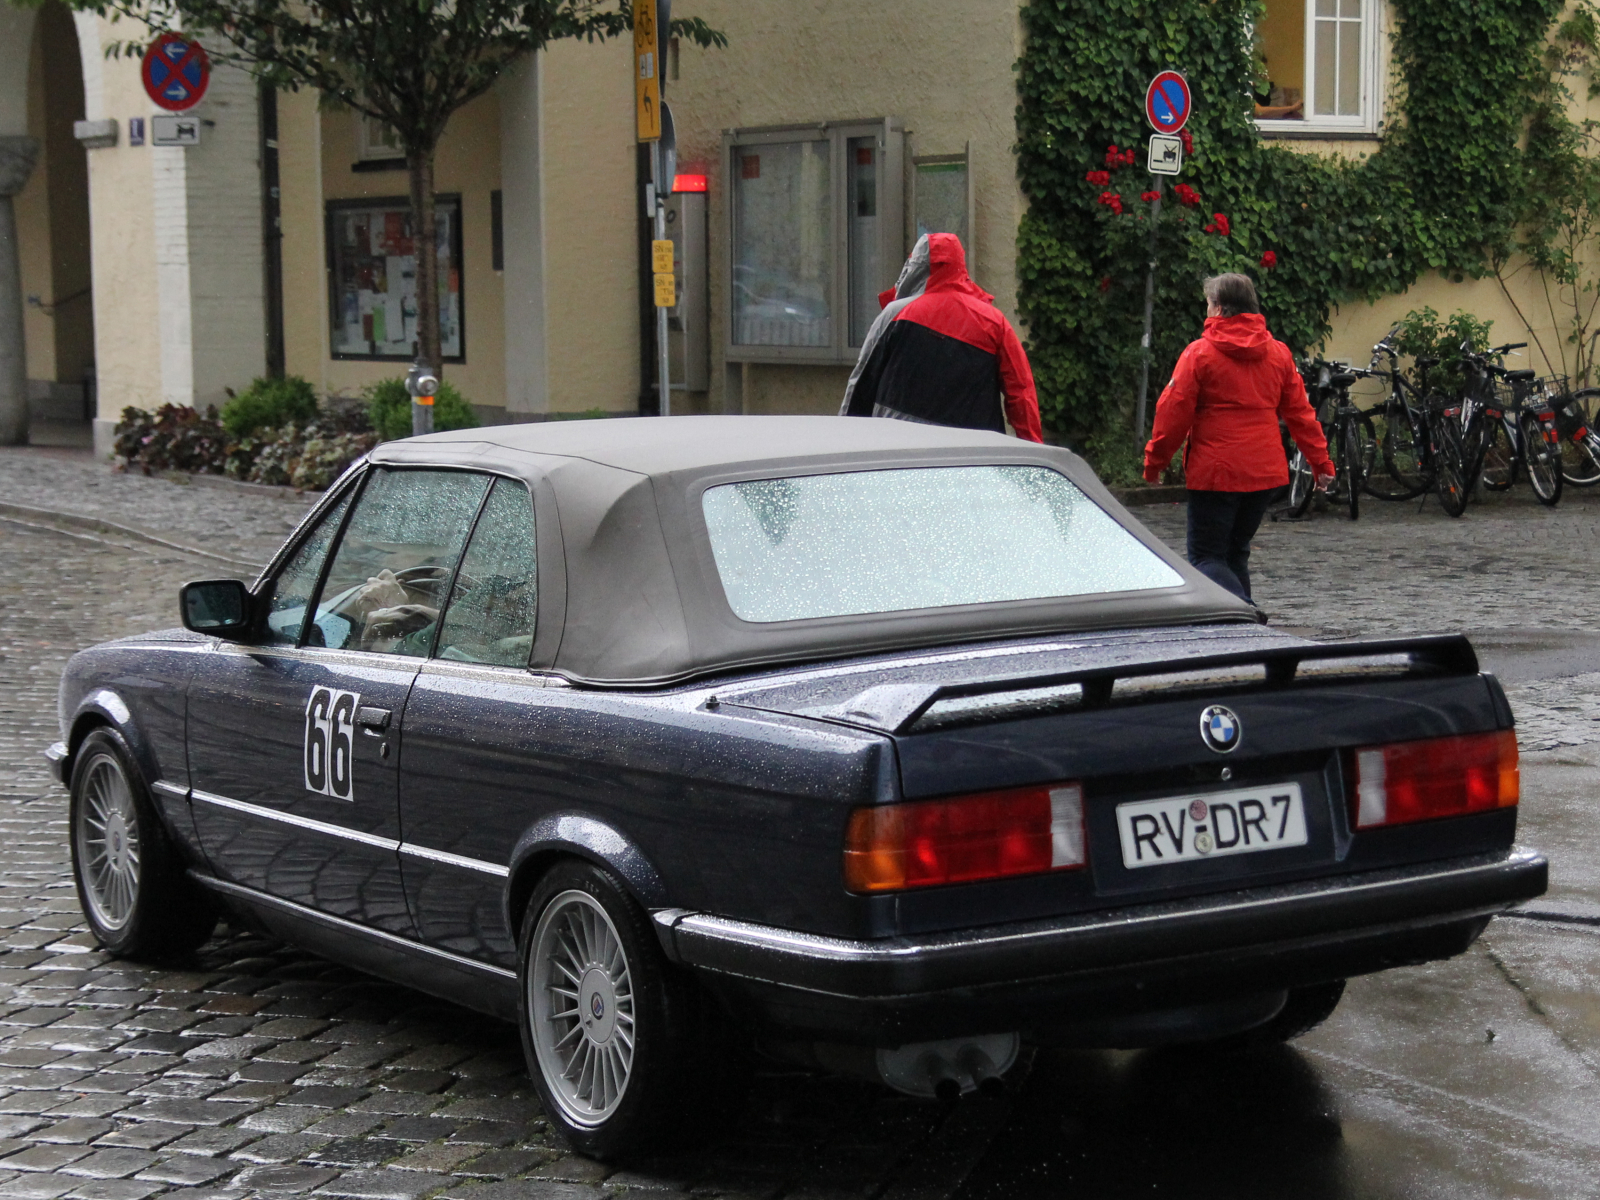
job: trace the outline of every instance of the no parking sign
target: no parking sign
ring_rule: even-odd
[[[202,98],[209,84],[210,69],[208,57],[198,40],[171,33],[163,33],[151,44],[143,58],[141,74],[145,89],[153,101],[162,108],[175,112],[189,109]]]
[[[1178,133],[1188,121],[1192,110],[1192,98],[1186,79],[1176,71],[1166,70],[1155,76],[1147,90],[1145,109],[1148,121],[1158,134],[1170,135]]]

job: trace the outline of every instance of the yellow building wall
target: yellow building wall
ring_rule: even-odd
[[[116,146],[88,151],[92,240],[95,248],[94,295],[98,416],[114,421],[128,405],[152,411],[161,405],[163,394],[154,220],[151,148],[126,145],[126,115],[150,113],[152,106],[142,87],[138,58],[105,59],[97,47],[87,47],[85,61],[98,61],[104,114],[90,111],[89,117],[115,116],[123,133]],[[100,18],[94,23],[101,47],[127,37],[127,27]]]
[[[405,198],[409,178],[405,170],[353,171],[359,158],[357,117],[348,110],[319,111],[316,95],[308,91],[279,97],[279,165],[283,229],[286,371],[307,377],[321,393],[353,397],[370,383],[405,374],[405,363],[334,359],[330,355],[328,274],[325,239],[325,204],[328,200]],[[503,407],[505,395],[503,297],[499,276],[492,268],[491,192],[500,186],[499,105],[493,92],[468,104],[451,118],[435,158],[435,191],[440,194],[460,194],[462,207],[462,292],[465,363],[445,363],[443,376],[472,403]]]

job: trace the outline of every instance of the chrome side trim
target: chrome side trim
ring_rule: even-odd
[[[401,842],[399,848],[401,854],[505,879],[509,876],[509,867],[490,862],[406,842]]]
[[[191,791],[158,781],[153,787],[175,797],[191,796],[196,801],[330,836],[339,837],[362,844],[504,879],[509,876],[509,867],[445,851],[365,833],[334,824],[285,812],[265,806],[240,801],[195,789]]]
[[[250,903],[273,908],[407,951],[438,959],[458,968],[475,971],[514,983],[517,977],[515,972],[366,926],[243,886],[191,871],[191,877],[203,886]]]
[[[393,852],[399,850],[401,843],[396,840],[354,830],[334,824],[292,814],[268,807],[235,800],[192,788],[191,795],[195,801],[296,827],[329,836],[337,837]]]
[[[151,783],[151,790],[179,800],[185,800],[189,798],[189,789],[172,784],[161,780]]]

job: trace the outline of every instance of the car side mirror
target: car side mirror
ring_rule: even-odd
[[[247,634],[251,625],[251,595],[246,585],[237,578],[188,582],[180,590],[180,607],[184,628],[198,633],[226,638],[241,638]]]

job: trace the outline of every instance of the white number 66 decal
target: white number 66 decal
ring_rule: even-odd
[[[353,794],[352,767],[354,715],[360,703],[360,694],[320,687],[312,691],[305,710],[304,774],[306,790],[342,800],[350,800]]]

